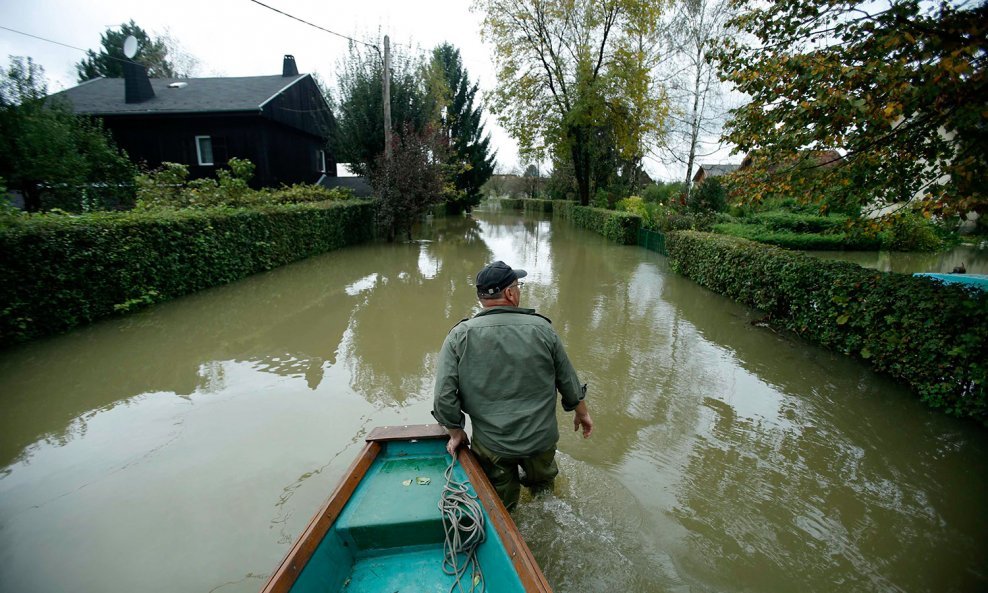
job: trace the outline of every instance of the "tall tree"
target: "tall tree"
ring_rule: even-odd
[[[746,10],[732,23],[749,36],[731,39],[716,57],[723,77],[752,98],[751,103],[734,111],[725,136],[742,151],[756,150],[755,166],[738,177],[739,196],[752,201],[772,195],[818,196],[825,191],[835,202],[860,206],[910,201],[930,214],[985,210],[988,181],[988,136],[984,133],[988,102],[985,67],[988,56],[988,6],[982,1],[928,3],[918,0],[892,0],[887,3],[809,0],[765,4],[751,0],[738,0]],[[841,159],[823,167],[811,157],[827,149],[837,150]]]
[[[616,149],[625,160],[640,161],[646,139],[658,131],[665,105],[651,76],[661,3],[657,0],[475,0],[475,7],[484,14],[483,31],[485,38],[494,44],[499,83],[493,94],[492,108],[502,124],[519,143],[523,153],[540,159],[548,152],[559,156],[566,155],[572,164],[580,203],[588,204],[595,176],[593,168],[604,152]]]
[[[109,27],[101,36],[101,48],[98,53],[92,50],[86,50],[87,57],[78,63],[76,67],[79,83],[98,77],[123,78],[123,62],[127,60],[122,49],[127,36],[134,36],[138,43],[138,51],[133,59],[147,68],[149,78],[174,78],[188,75],[177,73],[169,55],[168,47],[164,41],[152,39],[145,30],[132,20],[117,27]]]
[[[494,172],[495,155],[490,151],[490,135],[484,133],[482,117],[482,106],[474,103],[479,88],[477,83],[471,83],[467,71],[463,66],[459,50],[446,42],[433,50],[432,65],[437,71],[445,108],[441,114],[441,127],[449,148],[450,159],[455,173],[453,181],[458,195],[463,197],[448,205],[457,210],[471,207],[479,203],[481,197],[480,190]]]
[[[99,209],[122,206],[133,200],[131,186],[136,170],[97,121],[74,115],[66,105],[47,99],[43,69],[28,58],[12,57],[9,68],[0,70],[0,176],[6,178],[11,189],[20,190],[24,195],[26,208],[32,212],[55,206],[66,210]]]
[[[692,177],[699,158],[712,155],[721,148],[719,138],[724,121],[722,88],[716,69],[709,58],[727,32],[726,24],[732,14],[728,0],[678,0],[664,33],[671,52],[662,70],[669,73],[668,87],[670,110],[661,155],[664,161],[686,167],[684,182],[688,194],[692,192]]]
[[[383,63],[381,54],[373,48],[351,42],[347,58],[341,61],[337,76],[336,119],[336,139],[334,143],[338,162],[348,162],[355,173],[362,175],[368,174],[378,156],[384,152],[383,95]],[[423,72],[426,64],[422,56],[402,51],[403,44],[393,44],[391,86],[390,92],[393,129],[402,130],[408,127],[420,134],[438,118],[438,103],[427,89]]]

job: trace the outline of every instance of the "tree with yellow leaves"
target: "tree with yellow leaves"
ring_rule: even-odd
[[[735,197],[748,201],[782,195],[812,200],[826,196],[828,203],[852,208],[905,202],[929,215],[945,215],[986,210],[988,181],[988,88],[986,84],[988,9],[984,1],[924,2],[917,0],[892,0],[887,3],[810,0],[765,3],[752,0],[734,0],[741,13],[732,23],[743,34],[726,41],[716,58],[722,77],[753,100],[733,113],[724,137],[742,152],[754,151],[753,165],[736,177]],[[816,156],[832,149],[841,156],[836,162]]]
[[[494,45],[498,84],[491,98],[491,109],[508,132],[519,142],[522,154],[540,160],[549,154],[571,165],[580,202],[587,205],[594,183],[594,167],[604,160],[601,155],[617,153],[630,171],[640,164],[650,138],[659,132],[666,104],[652,76],[660,45],[659,22],[661,0],[476,0],[474,8],[483,14],[483,35]]]

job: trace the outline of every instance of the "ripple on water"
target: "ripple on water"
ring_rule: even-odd
[[[675,591],[685,586],[676,576],[671,559],[653,549],[649,535],[644,532],[646,513],[636,500],[612,474],[602,471],[557,452],[560,473],[554,493],[533,497],[523,489],[522,500],[512,516],[556,593],[596,591]],[[642,571],[641,566],[650,566],[652,570]]]

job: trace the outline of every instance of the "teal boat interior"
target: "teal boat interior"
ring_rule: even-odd
[[[932,273],[915,273],[914,276],[921,276],[945,283],[961,284],[970,287],[979,289],[984,291],[988,291],[988,275],[974,274],[954,274]]]
[[[337,592],[355,593],[404,592],[425,592],[448,593],[455,582],[453,576],[444,573],[443,566],[445,536],[439,504],[445,483],[444,472],[451,458],[445,449],[445,440],[383,441],[382,447],[334,523],[320,542],[290,590],[294,593]],[[488,591],[509,592],[525,590],[499,534],[490,520],[485,520],[486,540],[478,547],[477,556]],[[452,471],[454,479],[467,482],[468,477],[458,462]],[[473,580],[468,573],[462,584],[467,592]],[[470,493],[477,495],[471,484]]]

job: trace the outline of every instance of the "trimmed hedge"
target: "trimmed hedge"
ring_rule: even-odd
[[[501,201],[503,208],[522,210],[529,212],[550,212],[572,222],[580,227],[600,234],[613,241],[626,245],[637,245],[639,231],[642,227],[642,218],[638,215],[627,212],[582,206],[573,201],[506,198]]]
[[[598,233],[611,240],[624,245],[636,245],[638,240],[638,232],[642,225],[642,220],[640,216],[634,214],[579,205],[575,202],[569,201],[559,201],[554,207],[554,214],[570,221],[582,228]]]
[[[358,201],[284,205],[244,209],[216,208],[212,209],[91,214],[80,216],[32,216],[0,228],[0,346],[61,332],[101,318],[229,282],[310,256],[373,238],[375,206],[373,201]]]
[[[772,322],[822,345],[869,362],[873,368],[906,382],[927,403],[955,415],[972,417],[988,423],[988,322],[988,293],[903,274],[879,272],[845,262],[823,260],[737,238],[690,231],[667,234],[666,243],[673,270],[714,291],[767,313]]]

